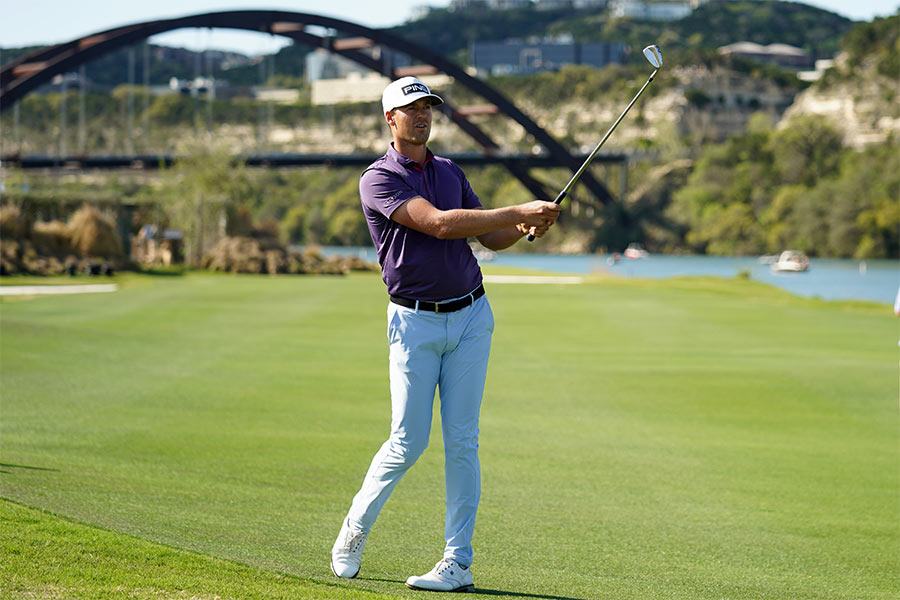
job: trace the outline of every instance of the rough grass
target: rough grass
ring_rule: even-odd
[[[247,600],[315,600],[380,599],[388,596],[313,582],[305,579],[213,558],[81,524],[5,501],[0,501],[0,550],[2,554],[0,592],[5,600],[105,598],[130,598],[136,600],[180,599],[213,600],[228,598]],[[19,467],[1,465],[6,473]]]
[[[484,492],[476,534],[475,597],[588,599],[593,598],[894,598],[899,594],[900,488],[898,481],[897,323],[888,306],[801,299],[753,282],[695,278],[649,282],[596,279],[579,286],[491,285],[488,292],[498,322],[480,429]],[[182,277],[116,276],[120,293],[0,301],[0,410],[0,495],[16,503],[4,505],[0,580],[13,582],[18,597],[112,598],[125,597],[314,597],[417,596],[401,585],[409,574],[425,572],[440,556],[444,506],[438,417],[431,447],[398,487],[372,533],[359,580],[336,581],[328,570],[328,550],[371,457],[388,431],[384,287],[374,273],[343,278],[192,275]],[[61,563],[84,561],[86,551],[96,572],[74,567],[57,578]]]

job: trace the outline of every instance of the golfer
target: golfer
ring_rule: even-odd
[[[412,589],[439,591],[470,591],[474,589],[470,568],[473,558],[472,539],[480,493],[480,469],[478,455],[479,412],[484,388],[494,320],[482,282],[481,271],[466,239],[473,236],[492,251],[507,248],[529,233],[541,237],[558,218],[559,205],[541,200],[492,210],[484,210],[461,169],[450,160],[434,156],[427,148],[432,122],[432,107],[444,102],[416,77],[404,77],[389,84],[384,91],[381,106],[394,140],[386,153],[363,172],[360,181],[360,196],[368,228],[377,251],[390,299],[387,311],[392,418],[390,436],[375,455],[332,548],[331,567],[336,577],[353,578],[358,574],[367,536],[393,488],[424,451],[429,441],[435,390],[439,389],[445,460],[446,513],[444,557],[426,575],[410,577],[405,584]]]

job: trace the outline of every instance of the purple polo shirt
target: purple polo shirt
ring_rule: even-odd
[[[396,151],[392,144],[386,154],[367,167],[360,179],[360,197],[368,228],[376,249],[388,294],[424,301],[440,301],[465,296],[482,282],[481,271],[466,239],[442,240],[404,226],[390,219],[393,212],[405,202],[415,197],[425,198],[440,210],[481,208],[481,204],[461,169],[450,160],[434,156],[429,150],[423,166]]]

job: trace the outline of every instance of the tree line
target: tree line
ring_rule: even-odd
[[[805,117],[780,130],[775,130],[763,119],[754,120],[748,132],[720,144],[707,147],[702,153],[685,185],[675,192],[667,213],[673,221],[683,226],[682,251],[714,254],[772,254],[791,247],[818,256],[867,258],[897,257],[900,249],[900,172],[897,168],[897,139],[858,150],[843,146],[840,132],[818,118]]]

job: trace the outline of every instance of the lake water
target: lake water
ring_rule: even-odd
[[[564,255],[501,253],[482,264],[523,268],[555,273],[584,274],[606,273],[631,278],[647,278],[654,279],[683,276],[702,275],[732,278],[743,272],[749,272],[751,279],[779,287],[796,295],[831,300],[863,300],[893,304],[900,286],[900,262],[895,260],[811,259],[809,270],[801,273],[773,273],[769,265],[760,263],[756,257],[685,256],[653,255],[637,260],[624,259],[614,265],[607,264],[608,255]],[[358,256],[377,263],[377,257],[372,247],[325,247],[322,253]]]

